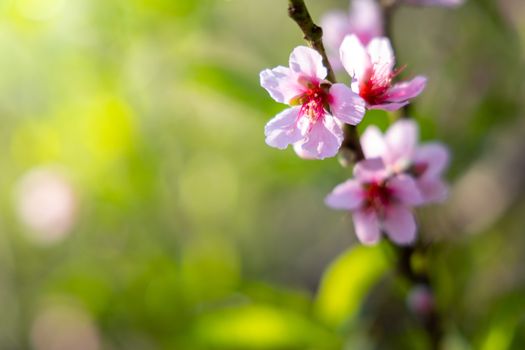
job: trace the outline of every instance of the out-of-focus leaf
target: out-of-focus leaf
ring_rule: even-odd
[[[379,246],[373,247],[358,246],[350,248],[346,251],[332,263],[324,274],[318,294],[315,306],[317,314],[323,321],[332,326],[338,326],[357,312],[367,292],[370,288],[383,274],[388,268],[387,258],[383,249]]]
[[[520,326],[525,320],[523,309],[524,303],[522,299],[522,293],[516,291],[502,298],[494,307],[494,311],[489,314],[487,328],[482,334],[480,348],[482,350],[487,350],[498,349],[504,350],[521,348],[518,346],[514,346],[514,340]]]
[[[258,78],[252,78],[248,79],[230,68],[209,64],[210,65],[202,64],[191,67],[194,74],[191,78],[193,82],[197,82],[201,85],[210,87],[235,99],[238,103],[245,104],[249,107],[259,109],[271,114],[282,109],[282,105],[277,104],[268,97],[266,92],[258,85]]]
[[[287,310],[261,305],[248,305],[242,307],[227,309],[204,315],[198,319],[192,334],[197,342],[206,348],[219,349],[317,349],[341,349],[340,339],[336,336],[302,315]]]

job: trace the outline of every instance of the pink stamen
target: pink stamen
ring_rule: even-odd
[[[326,106],[328,103],[329,96],[325,89],[324,89],[318,84],[314,86],[310,84],[308,89],[304,93],[301,97],[302,105],[299,112],[299,118],[306,116],[309,121],[311,126],[323,118],[326,113]]]
[[[392,80],[404,70],[405,66],[400,68],[386,74],[380,70],[386,67],[374,67],[369,69],[366,74],[365,78],[359,86],[359,94],[364,100],[370,104],[380,104],[384,102],[385,96],[390,88],[392,87]]]

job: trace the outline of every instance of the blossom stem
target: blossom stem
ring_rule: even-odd
[[[406,280],[414,286],[423,285],[427,287],[433,294],[434,292],[430,277],[427,271],[415,271],[412,265],[413,257],[416,254],[425,255],[426,249],[422,246],[421,241],[417,241],[414,246],[404,247],[397,248],[399,254],[398,271]],[[429,337],[431,345],[431,349],[435,350],[439,350],[441,346],[441,342],[443,334],[442,325],[442,318],[435,305],[429,313],[425,314],[421,321],[423,326]],[[385,36],[389,38],[394,52],[394,56],[398,58],[393,39],[392,28],[392,21],[393,15],[397,7],[396,1],[380,0],[382,10]],[[401,109],[401,118],[410,118],[411,103]]]
[[[415,246],[403,247],[398,249],[399,256],[398,265],[398,271],[408,282],[414,286],[419,286],[423,285],[434,294],[428,273],[425,271],[415,271],[412,265],[412,262],[414,254],[426,252],[419,241]],[[441,340],[443,335],[442,324],[442,319],[436,307],[435,303],[429,313],[425,313],[421,319],[422,325],[429,337],[432,350],[439,350],[441,346]]]
[[[327,68],[327,79],[334,84],[336,81],[335,75],[327,56],[322,40],[322,28],[316,25],[313,21],[309,13],[304,0],[289,0],[288,11],[289,16],[295,21],[302,31],[305,39],[309,45],[319,53],[322,57],[324,66]],[[364,159],[364,156],[359,139],[357,129],[354,125],[345,124],[343,129],[344,133],[344,138],[340,150],[345,163],[351,163]]]
[[[302,31],[304,35],[304,38],[310,46],[318,52],[322,57],[324,66],[327,68],[327,79],[333,83],[335,82],[335,75],[327,56],[322,40],[323,33],[322,28],[316,25],[313,21],[303,0],[289,0],[288,11],[289,16],[295,21]]]
[[[398,6],[397,1],[387,0],[379,1],[382,9],[383,17],[383,23],[384,35],[390,39],[393,53],[394,53],[394,57],[398,57],[396,48],[395,47],[393,38],[392,21],[394,13]],[[401,118],[410,118],[410,113],[412,108],[412,104],[410,103],[406,105],[401,109]]]

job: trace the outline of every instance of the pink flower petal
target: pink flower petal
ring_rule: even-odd
[[[354,167],[353,171],[355,178],[362,182],[367,182],[380,181],[386,178],[388,174],[383,161],[381,158],[372,158],[370,159],[365,159],[358,162]]]
[[[406,207],[399,205],[395,205],[387,208],[384,220],[382,224],[385,231],[392,241],[400,245],[407,245],[413,242],[416,237],[416,224],[415,219],[411,211]]]
[[[366,46],[374,37],[382,36],[383,32],[383,21],[381,9],[378,3],[374,0],[353,0],[351,3],[350,14],[348,21],[351,27],[351,32],[357,35],[360,41]]]
[[[374,105],[370,105],[369,104],[368,109],[373,110],[375,110],[396,111],[410,103],[407,101],[399,103],[396,102],[378,104]]]
[[[341,45],[340,50],[340,58],[344,68],[351,77],[360,81],[365,77],[366,73],[371,67],[371,62],[365,48],[356,35],[349,35],[351,36],[346,36]]]
[[[288,68],[281,66],[275,67],[277,68],[263,70],[260,74],[260,83],[262,87],[266,89],[274,100],[281,103],[289,103],[291,99],[303,93],[304,87],[299,84],[297,80],[297,75]]]
[[[329,115],[325,115],[323,121],[316,122],[311,128],[307,135],[306,141],[300,147],[308,154],[312,155],[317,159],[322,159],[335,156],[340,148],[343,138],[343,133],[339,125],[335,121],[333,117]]]
[[[387,143],[391,158],[387,161],[394,162],[400,159],[404,159],[408,161],[412,159],[419,139],[419,132],[418,125],[413,120],[407,119],[400,119],[390,126],[385,135],[386,143]]]
[[[428,167],[422,175],[424,177],[431,177],[440,176],[441,174],[448,165],[449,159],[449,153],[446,147],[440,143],[436,142],[423,144],[416,150],[414,157],[414,164],[423,163]]]
[[[417,185],[416,181],[410,176],[402,174],[393,177],[389,180],[387,185],[389,189],[393,190],[393,195],[401,204],[410,205],[418,205],[423,202],[423,198]]]
[[[289,65],[292,71],[298,74],[302,74],[308,77],[323,80],[327,74],[327,70],[324,66],[322,60],[322,56],[318,52],[311,48],[304,46],[298,46],[291,53],[289,61]]]
[[[392,47],[389,39],[385,37],[379,37],[371,40],[367,47],[367,52],[370,57],[370,61],[373,66],[375,79],[380,80],[390,80],[392,71],[395,64],[395,59]]]
[[[375,212],[370,210],[359,210],[354,212],[353,213],[353,218],[355,230],[356,235],[361,243],[365,245],[373,245],[378,243],[380,239],[380,229],[378,220],[377,216]]]
[[[448,192],[448,187],[442,179],[429,177],[430,178],[421,178],[417,180],[417,185],[423,197],[425,203],[442,203],[447,198]]]
[[[401,102],[406,101],[415,97],[419,95],[424,89],[427,81],[426,77],[418,76],[413,79],[409,81],[398,83],[393,86],[388,91],[386,95],[386,100],[393,102]]]
[[[372,158],[379,157],[384,158],[385,154],[389,152],[388,148],[382,133],[379,128],[373,125],[369,125],[361,137],[360,140],[363,151],[366,158]]]
[[[342,11],[331,11],[322,16],[320,23],[323,30],[323,42],[328,50],[333,51],[337,51],[345,36],[351,33],[349,19],[347,13]]]
[[[296,124],[299,113],[300,107],[292,107],[283,111],[277,115],[266,124],[265,129],[266,143],[270,146],[281,149],[285,149],[290,144],[292,144],[298,141],[303,137],[299,129]]]
[[[354,210],[360,207],[363,201],[364,195],[361,183],[356,180],[351,179],[337,186],[325,199],[326,205],[330,207],[335,209]]]
[[[362,119],[365,113],[365,101],[344,84],[333,84],[330,89],[329,93],[331,99],[330,104],[330,108],[334,116],[342,122],[352,125],[357,125]]]
[[[308,152],[302,148],[302,143],[300,142],[298,142],[293,144],[293,148],[296,153],[299,157],[303,159],[310,160],[316,159],[315,154],[312,154]]]

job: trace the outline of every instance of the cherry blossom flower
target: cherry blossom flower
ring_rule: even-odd
[[[272,119],[265,127],[266,144],[283,150],[290,144],[301,151],[298,155],[304,154],[317,159],[335,156],[343,140],[342,123],[357,125],[365,114],[365,101],[344,84],[332,84],[326,80],[327,70],[323,65],[321,55],[311,48],[300,46],[292,51],[289,61],[289,67],[279,66],[271,70],[267,69],[260,73],[260,82],[274,100],[291,106]]]
[[[461,5],[464,4],[465,0],[400,0],[400,2],[411,5],[422,6],[437,6],[452,7],[456,7]]]
[[[425,203],[440,202],[446,199],[447,193],[447,187],[441,176],[449,163],[449,154],[445,146],[437,142],[432,142],[418,145],[419,134],[418,125],[412,120],[404,119],[398,121],[391,126],[384,135],[376,126],[370,126],[366,129],[361,138],[361,145],[366,158],[381,157],[390,172],[398,174],[406,173],[414,177]]]
[[[435,308],[435,299],[431,289],[425,285],[419,284],[412,288],[409,293],[406,300],[408,308],[417,316],[422,318],[426,317],[432,313]]]
[[[59,170],[50,167],[48,168],[37,168],[30,171],[22,177],[17,187],[16,196],[16,203],[18,215],[22,223],[29,229],[28,234],[35,242],[43,244],[49,244],[57,242],[65,238],[72,230],[77,218],[78,200],[76,193],[73,186],[65,175]]]
[[[343,68],[338,54],[340,46],[344,39],[348,35],[355,34],[363,45],[367,45],[373,38],[383,35],[383,20],[380,5],[374,0],[354,0],[350,2],[350,8],[348,12],[344,11],[332,11],[325,14],[321,19],[321,26],[323,29],[323,40],[332,66],[335,70],[339,70]]]
[[[392,176],[385,167],[383,161],[379,158],[361,160],[354,168],[354,178],[339,185],[326,197],[325,202],[330,208],[352,211],[356,235],[361,242],[366,245],[376,244],[381,239],[381,231],[385,232],[392,241],[400,245],[407,245],[414,241],[416,234],[416,224],[415,219],[411,211],[411,207],[420,204],[422,200],[418,187],[412,177],[404,174]]]
[[[36,314],[31,327],[30,334],[31,348],[37,350],[63,350],[67,349],[84,350],[98,350],[102,349],[102,341],[100,331],[92,317],[77,301],[64,298],[58,298],[49,301],[45,300],[44,304]]]
[[[365,47],[355,35],[345,37],[340,49],[340,55],[342,63],[345,69],[356,81],[352,84],[352,89],[360,95],[367,103],[367,109],[381,109],[389,111],[394,111],[408,104],[409,100],[419,95],[425,87],[426,83],[426,78],[422,76],[417,76],[413,79],[409,81],[393,84],[392,80],[401,70],[394,70],[395,59],[389,39],[385,37],[376,38],[372,39],[368,45]]]

